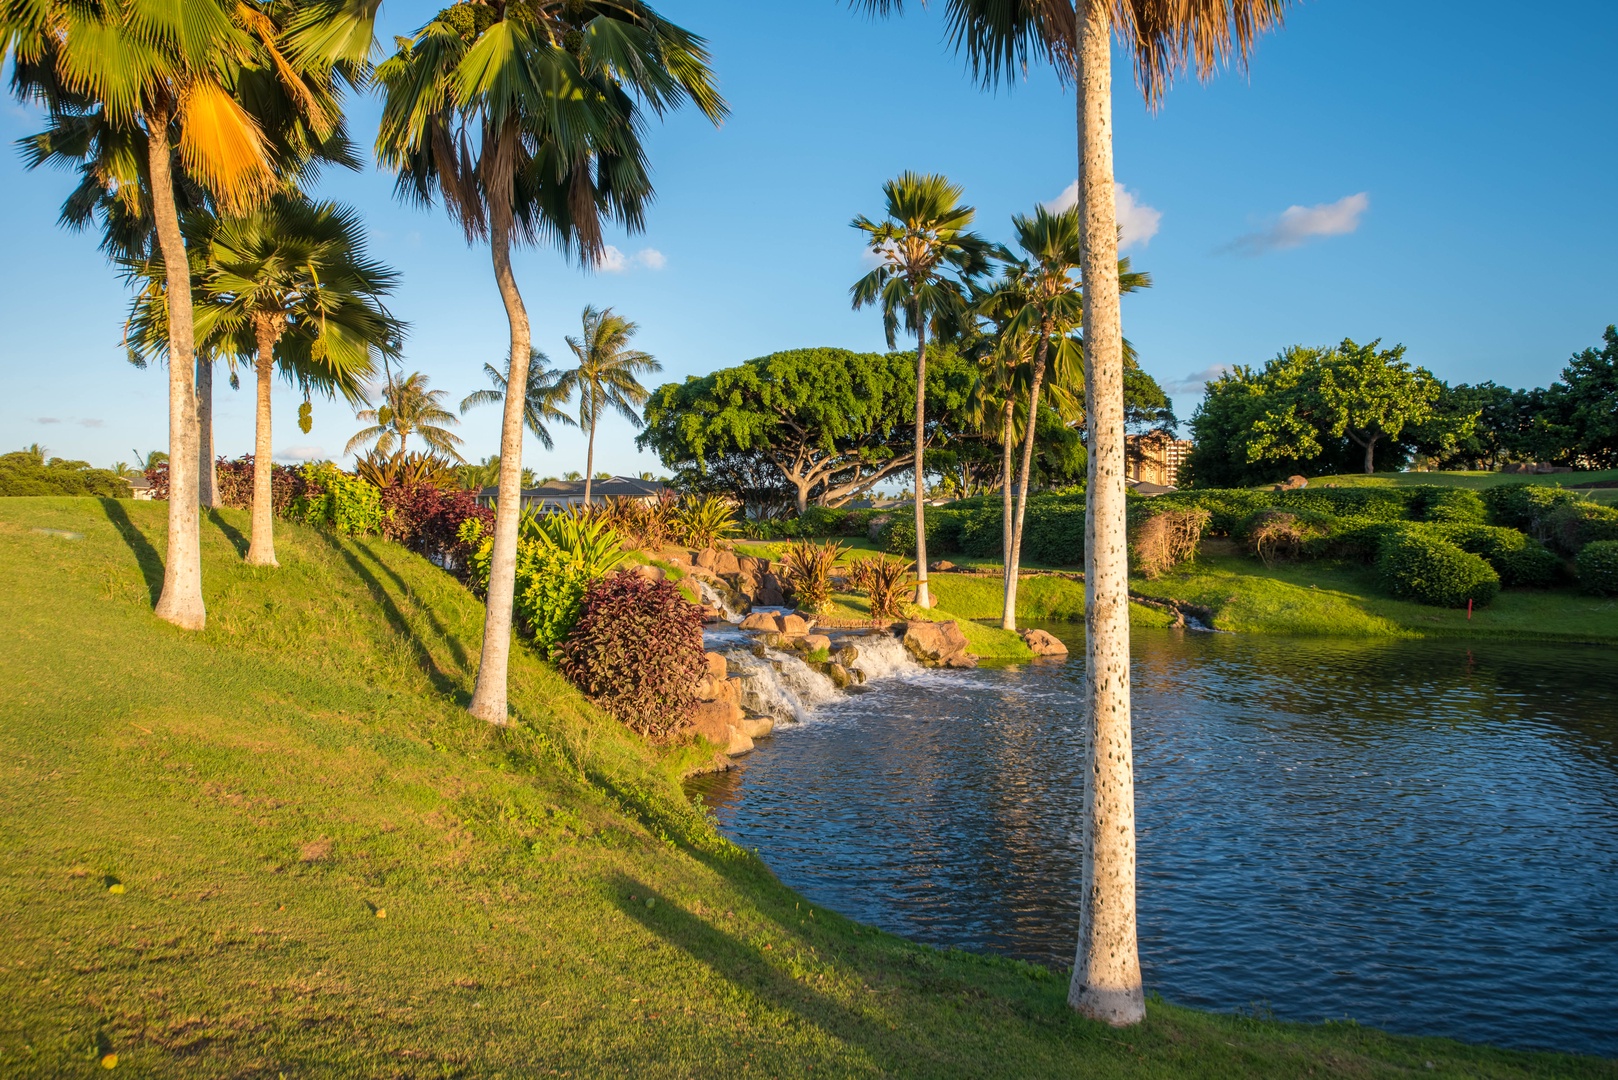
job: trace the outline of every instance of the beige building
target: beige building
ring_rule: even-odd
[[[1162,431],[1154,431],[1141,435],[1126,435],[1126,475],[1130,480],[1172,488],[1177,487],[1180,467],[1187,460],[1193,444],[1190,440],[1176,439]]]

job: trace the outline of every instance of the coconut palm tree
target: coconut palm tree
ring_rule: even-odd
[[[638,325],[619,316],[610,308],[599,311],[587,305],[582,314],[582,335],[578,338],[568,336],[565,340],[578,361],[578,366],[563,373],[557,388],[569,399],[575,390],[579,393],[578,424],[587,434],[584,505],[590,505],[594,479],[593,447],[599,421],[609,410],[617,412],[638,429],[643,422],[639,412],[650,393],[638,380],[637,375],[662,371],[661,364],[650,354],[629,348],[629,342],[638,330]]]
[[[943,0],[949,37],[985,85],[1015,82],[1032,58],[1049,59],[1077,87],[1079,208],[1081,217],[1084,343],[1086,414],[1090,430],[1086,511],[1086,703],[1089,747],[1085,863],[1080,936],[1068,1001],[1080,1013],[1117,1025],[1137,1024],[1145,1016],[1135,928],[1133,775],[1130,726],[1123,380],[1124,357],[1117,280],[1101,269],[1115,265],[1118,246],[1112,144],[1111,38],[1115,32],[1133,58],[1136,80],[1149,106],[1155,107],[1175,75],[1192,66],[1206,80],[1233,56],[1242,68],[1258,35],[1280,25],[1288,0]],[[859,6],[878,13],[899,12],[904,0],[853,0]]]
[[[125,204],[135,219],[149,214],[152,241],[163,255],[168,277],[170,488],[168,546],[157,616],[184,628],[199,629],[205,624],[197,505],[199,446],[190,283],[177,201],[176,162],[213,203],[225,210],[246,210],[279,183],[279,172],[299,151],[338,133],[340,112],[322,108],[322,92],[338,75],[352,82],[364,70],[376,7],[369,4],[308,5],[231,3],[220,0],[115,0],[89,5],[56,0],[0,6],[0,50],[13,61],[13,89],[20,97],[46,105],[53,126],[84,120],[113,133],[121,153],[115,178],[130,191]],[[296,130],[308,137],[281,139],[288,156],[279,154],[276,139]]]
[[[416,372],[401,380],[393,380],[382,389],[383,404],[377,408],[357,411],[355,419],[372,424],[353,435],[343,453],[350,454],[367,445],[374,444],[374,451],[380,455],[404,454],[409,435],[416,434],[432,449],[460,463],[465,463],[457,448],[463,441],[445,426],[460,423],[456,416],[443,408],[446,391],[428,389],[431,380],[424,373]]]
[[[554,449],[554,443],[546,424],[552,421],[567,425],[574,425],[576,420],[560,407],[569,395],[562,387],[562,372],[550,367],[548,357],[538,349],[531,349],[527,375],[527,387],[523,408],[523,416],[527,427],[547,450]],[[507,386],[506,376],[486,362],[483,369],[495,388],[475,391],[461,401],[460,410],[462,415],[478,405],[503,403]]]
[[[986,268],[989,245],[969,229],[976,211],[960,202],[963,190],[941,175],[906,172],[884,184],[885,217],[878,222],[859,214],[850,225],[864,233],[870,253],[879,264],[850,288],[854,309],[880,304],[888,346],[894,349],[900,321],[916,338],[916,407],[914,427],[917,606],[931,607],[927,576],[924,488],[926,350],[929,328],[941,337],[964,319],[966,281]]]
[[[592,266],[603,255],[602,218],[615,220],[631,231],[639,230],[652,189],[640,137],[644,107],[659,115],[689,100],[716,124],[727,110],[713,83],[703,39],[664,19],[641,0],[539,0],[522,4],[456,4],[445,9],[401,45],[376,71],[385,96],[376,150],[380,164],[397,172],[399,192],[428,205],[437,194],[470,243],[488,239],[495,278],[510,323],[509,382],[526,387],[531,344],[529,319],[511,267],[511,244],[544,239]],[[520,501],[520,474],[524,399],[507,394],[502,420],[499,485],[482,652],[470,712],[492,723],[507,723],[507,687]]]

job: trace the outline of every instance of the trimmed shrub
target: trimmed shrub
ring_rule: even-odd
[[[1499,593],[1500,579],[1495,570],[1481,557],[1464,551],[1453,543],[1417,530],[1401,529],[1392,532],[1383,540],[1377,560],[1377,570],[1384,587],[1393,595],[1436,606],[1459,607],[1470,601],[1484,607]]]
[[[583,596],[590,585],[616,568],[625,556],[617,534],[599,518],[568,514],[535,515],[529,512],[521,522],[516,561],[513,610],[520,630],[531,639],[542,654],[555,659],[561,642],[572,629],[580,613]],[[458,530],[458,544],[471,552],[466,562],[468,583],[478,594],[486,596],[492,561],[492,538],[481,519],[471,518]]]
[[[1602,596],[1618,596],[1618,541],[1602,540],[1587,544],[1579,553],[1576,563],[1579,583],[1586,592]]]
[[[592,583],[584,594],[577,622],[560,647],[561,667],[565,675],[616,719],[647,738],[663,741],[689,720],[697,705],[696,686],[705,671],[700,609],[684,599],[673,582],[649,580],[634,573],[620,572]]]
[[[132,495],[131,485],[110,470],[94,468],[84,461],[52,458],[47,461],[42,450],[35,448],[0,455],[0,496],[40,496],[45,495],[94,496],[128,498]]]
[[[1587,545],[1594,542],[1618,540],[1618,507],[1609,507],[1581,500],[1557,505],[1542,518],[1541,525],[1545,541],[1568,555],[1576,555]]]
[[[1488,510],[1482,498],[1474,491],[1462,488],[1438,487],[1422,488],[1424,493],[1417,503],[1416,508],[1421,520],[1436,523],[1465,524],[1481,524],[1487,520]]]
[[[341,536],[355,536],[380,531],[384,518],[384,511],[380,490],[367,481],[340,471],[331,462],[307,463],[298,471],[304,483],[304,492],[290,503],[288,515],[309,524],[330,527]]]
[[[1488,509],[1490,524],[1518,529],[1544,539],[1541,531],[1544,520],[1555,508],[1570,503],[1581,501],[1578,495],[1555,487],[1524,483],[1516,483],[1496,486],[1485,490],[1481,495]]]
[[[965,515],[958,511],[941,508],[927,508],[925,512],[927,532],[927,544],[929,557],[960,552],[960,539]],[[893,512],[893,518],[879,531],[877,539],[885,551],[898,555],[914,555],[916,545],[914,515],[913,509],[901,509]]]
[[[1561,568],[1561,560],[1537,541],[1517,530],[1495,526],[1471,525],[1467,526],[1451,526],[1443,529],[1443,535],[1463,550],[1484,558],[1498,572],[1503,586],[1546,587],[1554,584]]]
[[[1210,535],[1234,537],[1238,535],[1244,522],[1260,511],[1272,508],[1275,504],[1272,493],[1237,489],[1203,489],[1180,491],[1159,496],[1155,501],[1178,507],[1202,508],[1211,512],[1207,530]]]

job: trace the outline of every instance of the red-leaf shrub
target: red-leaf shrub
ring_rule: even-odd
[[[463,523],[470,519],[481,520],[485,533],[492,532],[495,511],[479,504],[474,493],[466,491],[449,491],[427,484],[401,485],[382,488],[382,501],[387,514],[383,527],[383,535],[402,544],[452,570],[464,572],[471,554],[457,537]]]
[[[145,469],[144,474],[149,486],[150,496],[153,500],[167,501],[169,497],[169,484],[168,465],[165,461]]]
[[[253,455],[245,455],[235,460],[220,458],[216,465],[217,489],[223,506],[250,511],[252,506],[255,459]],[[298,468],[271,463],[271,499],[272,511],[276,516],[284,517],[294,500],[305,493],[306,484]]]
[[[650,739],[665,739],[689,719],[697,704],[695,687],[705,670],[700,609],[683,598],[673,582],[649,580],[632,572],[619,572],[593,583],[585,593],[579,619],[561,647],[563,672],[590,697],[627,726]]]

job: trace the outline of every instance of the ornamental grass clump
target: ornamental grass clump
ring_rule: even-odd
[[[907,592],[914,584],[910,574],[913,563],[882,555],[876,555],[851,562],[847,576],[852,587],[868,596],[871,620],[893,619],[898,617]]]
[[[683,598],[673,582],[649,580],[635,573],[619,572],[592,583],[584,593],[577,621],[560,647],[560,664],[564,674],[608,713],[639,734],[654,741],[665,741],[689,720],[697,705],[696,686],[706,669],[702,640],[700,609]]]
[[[1202,535],[1212,516],[1210,511],[1202,508],[1162,509],[1153,506],[1130,528],[1128,540],[1132,569],[1148,579],[1154,579],[1170,569],[1196,557]]]
[[[844,545],[832,539],[819,544],[806,541],[794,542],[787,550],[782,562],[788,588],[797,607],[806,611],[821,613],[829,606],[832,574],[838,560],[847,549]]]
[[[688,496],[680,503],[673,517],[673,534],[675,539],[689,547],[700,549],[711,547],[720,541],[736,535],[738,527],[733,506],[727,500],[715,495],[699,497]]]
[[[1376,565],[1378,574],[1385,588],[1393,595],[1440,607],[1460,607],[1472,602],[1481,607],[1489,604],[1500,591],[1500,579],[1496,571],[1483,558],[1465,551],[1453,543],[1415,530],[1398,530],[1390,533],[1382,542]]]
[[[1576,561],[1578,580],[1584,591],[1601,596],[1618,596],[1618,541],[1602,540],[1587,544],[1580,552]]]

